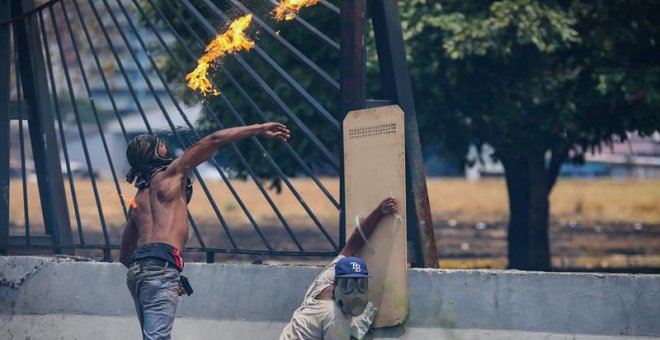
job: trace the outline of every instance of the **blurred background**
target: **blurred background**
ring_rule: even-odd
[[[660,28],[656,16],[660,11],[660,1],[503,0],[499,1],[411,0],[398,2],[415,103],[440,268],[509,268],[551,270],[660,273]],[[124,156],[126,140],[151,128],[178,152],[210,130],[277,119],[291,125],[294,134],[289,146],[264,141],[261,146],[250,140],[220,151],[213,161],[199,167],[191,209],[191,248],[281,250],[277,258],[261,252],[218,252],[217,260],[320,263],[328,261],[311,253],[333,253],[338,231],[339,170],[334,162],[339,154],[339,34],[339,1],[323,1],[302,10],[296,20],[276,23],[268,18],[276,1],[65,0],[41,3],[48,5],[35,16],[45,60],[50,100],[56,111],[56,127],[64,185],[75,244],[104,244],[110,257],[116,259],[118,245],[129,202],[136,190],[122,179],[128,167]],[[10,123],[9,235],[46,235],[27,118],[22,117],[21,77],[17,68],[19,43],[12,35],[10,56],[11,114],[17,117]],[[201,97],[185,86],[185,73],[194,69],[209,40],[232,20],[249,12],[265,21],[247,31],[261,50],[240,53],[241,58],[222,61],[211,77],[221,96]],[[377,99],[383,91],[373,30],[366,24],[367,96]],[[102,247],[81,249],[75,255],[103,258]],[[202,251],[189,253],[189,260],[208,261],[208,255]],[[299,250],[299,242],[310,254],[301,258],[285,254]],[[35,253],[35,247],[18,247],[11,254]]]

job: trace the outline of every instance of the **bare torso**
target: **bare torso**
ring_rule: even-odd
[[[160,172],[154,176],[150,186],[141,190],[136,194],[135,201],[137,207],[132,210],[131,217],[134,221],[138,230],[137,246],[156,242],[169,244],[182,250],[188,237],[187,209],[185,189],[186,183],[185,177],[177,176],[168,176],[166,172]]]
[[[205,137],[185,150],[183,154],[171,162],[167,169],[155,175],[149,187],[141,190],[136,194],[135,201],[137,207],[132,209],[122,234],[122,244],[120,250],[120,261],[128,267],[136,247],[148,243],[158,242],[169,244],[179,249],[183,249],[188,236],[187,211],[185,192],[186,181],[185,174],[191,171],[197,166],[211,158],[219,147],[255,136],[279,139],[285,143],[290,137],[290,131],[283,124],[272,122],[229,128],[217,131]],[[160,142],[158,152],[161,157],[166,157],[168,152],[166,147]]]

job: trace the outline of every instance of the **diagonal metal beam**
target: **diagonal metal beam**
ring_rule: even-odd
[[[340,14],[340,9],[331,3],[325,0],[320,0],[319,2],[324,6],[329,9],[336,14]]]
[[[334,241],[310,209],[282,171],[257,138],[250,138],[285,183],[303,206],[323,234],[335,248],[337,247]],[[250,176],[278,217],[300,251],[304,251],[299,241],[278,209],[265,190],[248,163],[236,145],[232,144],[230,147],[235,151],[240,161],[248,172]],[[154,32],[164,48],[172,59],[180,72],[184,72],[183,66],[167,45],[154,28]],[[220,98],[227,106],[232,114],[238,119],[240,124],[245,125],[247,124],[225,96],[220,96]],[[224,126],[218,118],[219,114],[212,109],[205,100],[204,104],[208,110],[212,113],[211,117],[222,129]],[[143,17],[145,14],[137,0],[133,0],[136,7]],[[195,56],[187,46],[183,46],[189,57],[194,60]],[[172,27],[168,19],[161,15],[161,20]],[[147,17],[146,21],[148,26],[155,27]],[[228,72],[224,74],[230,78],[230,80],[235,83],[235,81]],[[151,3],[158,13],[162,14],[158,8]],[[263,112],[261,117],[265,119]]]
[[[254,218],[227,176],[224,173],[216,160],[212,158],[208,161],[214,166],[232,194],[264,244],[269,250],[273,250],[271,246]],[[154,88],[144,68],[137,62],[138,68],[142,74],[146,83],[151,91],[154,95],[156,101],[164,115],[172,132],[183,148],[186,145],[179,135],[160,98],[155,93]],[[159,72],[155,72],[168,95],[182,118],[198,140],[202,138],[188,119],[180,106],[163,75]],[[120,0],[117,0],[117,3],[126,17],[131,28],[140,46],[145,53],[150,63],[152,68],[157,70],[157,65],[155,61],[148,52],[146,44],[140,36],[138,30],[133,24]],[[120,26],[116,16],[111,12],[107,0],[103,0],[107,8],[112,19],[115,23],[122,38],[127,45],[129,44],[124,31]],[[205,182],[199,174],[197,169],[193,171],[198,177],[201,186]],[[139,61],[132,50],[128,50],[134,60]]]
[[[255,15],[253,19],[257,24],[259,26],[274,39],[277,41],[300,61],[319,76],[327,81],[334,89],[339,90],[339,83],[311,60],[289,42],[278,34],[278,33],[265,22]],[[240,2],[236,0],[228,0],[235,6],[241,10],[244,14],[253,14],[253,12]],[[332,120],[336,121],[336,119],[332,116]]]
[[[316,28],[307,21],[298,15],[292,19],[297,22],[310,32],[322,42],[323,42],[336,51],[340,51],[340,45],[332,39],[322,32]],[[279,2],[275,0],[265,0],[266,2],[271,4],[271,6],[276,7],[279,5]]]
[[[335,169],[339,169],[339,162],[337,158],[318,138],[309,128],[277,94],[273,88],[269,86],[263,78],[238,54],[231,54],[231,59],[235,60],[238,64],[267,95],[269,99],[287,115],[302,131],[304,136],[312,142]],[[181,2],[190,14],[202,25],[209,35],[214,36],[220,32],[207,20],[201,12],[187,0],[181,0]],[[226,15],[223,14],[219,16],[226,22],[230,21]],[[292,87],[297,90],[303,90],[299,85],[293,84]],[[280,69],[280,74],[288,76],[284,71]],[[274,68],[280,68],[276,64],[271,64]],[[255,51],[261,51],[255,47]],[[215,12],[219,15],[221,13]]]

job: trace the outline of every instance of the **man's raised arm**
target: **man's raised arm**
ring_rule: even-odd
[[[382,217],[389,214],[396,212],[397,206],[396,197],[392,196],[383,200],[376,209],[371,212],[367,217],[360,222],[362,230],[367,238],[369,237]],[[347,256],[353,256],[361,249],[365,242],[357,229],[353,231],[346,244],[340,253],[340,255]]]
[[[290,132],[285,125],[273,122],[229,128],[217,131],[205,137],[185,150],[183,154],[172,162],[167,171],[173,171],[179,174],[184,174],[212,157],[215,152],[222,146],[254,136],[260,136],[268,138],[277,138],[283,141],[287,141],[290,137]]]

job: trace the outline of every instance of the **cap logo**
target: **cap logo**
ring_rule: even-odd
[[[352,268],[354,272],[361,272],[361,265],[359,263],[355,262],[350,262]]]

